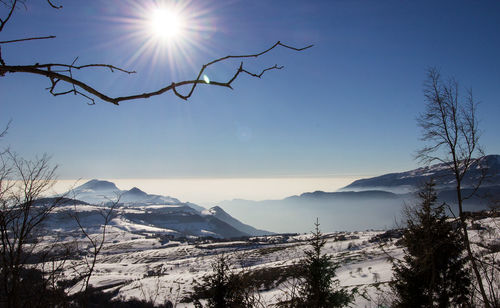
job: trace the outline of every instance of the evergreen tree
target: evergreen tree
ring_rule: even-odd
[[[228,258],[224,255],[220,255],[215,261],[212,265],[213,273],[209,278],[207,282],[210,286],[208,291],[209,295],[208,300],[208,307],[218,308],[231,307],[233,299],[233,292],[232,288],[231,283],[232,274],[229,267],[229,262]]]
[[[403,260],[393,260],[394,282],[390,285],[396,296],[393,307],[451,307],[468,305],[471,281],[466,266],[466,259],[464,255],[464,248],[463,237],[458,229],[447,219],[444,209],[445,204],[436,205],[437,198],[433,181],[424,184],[423,188],[418,195],[421,203],[406,211],[407,228],[404,232],[402,242],[405,254]]]
[[[200,307],[202,306],[199,301],[201,299],[207,299],[207,308],[248,308],[260,306],[256,294],[257,290],[247,281],[241,273],[236,273],[231,269],[229,257],[221,253],[212,264],[213,273],[204,279],[205,280],[203,284],[195,286],[195,290],[199,294],[195,294],[195,306]]]
[[[303,263],[304,270],[303,275],[304,280],[299,291],[299,299],[296,307],[324,308],[322,307],[342,307],[348,305],[353,299],[352,295],[343,289],[338,289],[338,281],[334,280],[335,272],[338,267],[332,260],[332,256],[322,254],[322,250],[325,245],[326,241],[320,231],[318,220],[315,224],[315,231],[311,234],[313,235],[310,241],[310,249],[305,251],[306,257]]]

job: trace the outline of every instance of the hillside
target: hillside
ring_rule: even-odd
[[[152,300],[158,304],[167,299],[177,303],[177,307],[194,307],[189,295],[193,288],[195,280],[201,281],[203,277],[212,272],[212,265],[221,253],[230,258],[231,267],[236,271],[250,273],[259,283],[260,297],[265,306],[271,305],[284,297],[288,285],[282,281],[292,276],[308,245],[309,234],[298,234],[263,236],[234,241],[197,238],[173,238],[163,236],[160,229],[151,227],[147,232],[137,230],[134,224],[126,224],[117,217],[109,228],[104,250],[97,260],[95,271],[91,279],[91,284],[110,294],[115,298]],[[359,291],[356,295],[354,307],[370,307],[383,298],[388,289],[387,283],[392,279],[391,264],[387,261],[387,256],[400,257],[402,252],[401,247],[397,246],[398,232],[373,231],[356,232],[334,232],[325,234],[326,243],[324,252],[333,256],[340,267],[335,271],[341,285],[350,289],[357,287]],[[483,218],[475,222],[476,229],[470,231],[474,244],[481,240],[481,246],[495,244],[498,240],[498,232],[499,218]],[[64,266],[65,279],[69,279],[85,267],[85,261],[75,254]],[[64,233],[64,237],[60,238],[60,243],[73,245],[78,242],[79,247],[86,247],[87,241],[81,238],[79,233]],[[47,245],[51,245],[51,240],[59,234],[52,231],[45,238]],[[100,228],[88,230],[92,236],[99,236]],[[90,221],[92,215],[90,207],[85,207]]]
[[[453,188],[455,184],[455,180],[445,163],[442,163],[403,172],[387,174],[371,178],[357,180],[342,189],[348,191],[370,190],[374,189],[395,192],[400,192],[413,191],[423,183],[431,178],[435,180],[439,189],[443,190]],[[485,179],[483,182],[483,187],[490,186],[500,186],[500,155],[488,155],[481,160],[480,164],[476,163],[472,165],[469,171],[463,181],[464,189],[476,184],[478,180],[483,176],[482,169],[486,170]]]
[[[219,238],[231,238],[238,237],[268,234],[272,232],[256,229],[243,223],[226,213],[220,208],[206,209],[195,204],[182,202],[175,198],[167,196],[148,194],[136,187],[129,190],[121,190],[112,182],[93,179],[63,195],[73,197],[71,204],[62,203],[65,205],[73,205],[60,208],[57,213],[52,214],[48,222],[54,224],[56,228],[64,227],[67,232],[78,228],[71,216],[76,214],[82,216],[85,226],[97,229],[102,222],[99,212],[106,210],[114,202],[118,202],[114,215],[113,225],[118,228],[126,230],[131,227],[135,232],[143,234],[149,232],[152,228],[158,233],[176,236],[207,236]]]

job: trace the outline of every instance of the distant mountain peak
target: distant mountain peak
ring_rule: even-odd
[[[76,190],[86,190],[88,189],[96,191],[109,190],[117,191],[119,190],[114,183],[108,181],[95,179],[93,179],[77,187]]]
[[[129,190],[121,190],[113,183],[109,181],[93,179],[71,190],[67,193],[74,197],[92,204],[98,204],[105,203],[118,198],[120,203],[130,205],[139,204],[143,205],[164,204],[181,204],[189,207],[199,212],[200,212],[206,209],[190,202],[182,203],[177,199],[172,197],[147,193],[135,186]]]
[[[145,192],[138,188],[136,187],[134,187],[128,191],[128,193],[137,194],[146,194]]]

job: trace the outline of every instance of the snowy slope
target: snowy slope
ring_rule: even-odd
[[[209,236],[217,238],[229,238],[240,237],[249,235],[210,215],[204,215],[187,206],[181,205],[145,205],[143,206],[124,206],[116,207],[113,211],[111,225],[121,230],[138,234],[159,236],[170,235],[177,237],[193,236],[200,237]],[[69,234],[78,234],[80,231],[74,216],[79,218],[82,226],[92,232],[98,232],[104,223],[103,213],[109,212],[109,207],[97,205],[83,204],[58,206],[44,222],[44,228],[48,234],[52,233]]]
[[[223,221],[237,229],[242,231],[253,236],[257,236],[273,234],[273,232],[262,230],[257,229],[249,225],[245,224],[238,220],[233,217],[227,213],[219,206],[215,206],[203,212],[203,214],[207,215],[211,215],[217,218],[222,221]]]
[[[222,242],[200,240],[192,243],[176,240],[164,241],[159,237],[138,234],[124,229],[122,223],[110,227],[108,239],[103,253],[99,256],[95,272],[91,279],[91,284],[96,287],[102,287],[107,292],[115,292],[116,298],[136,298],[146,300],[153,298],[158,305],[166,299],[179,303],[192,290],[193,282],[212,272],[211,265],[220,253],[230,258],[233,270],[238,271],[255,272],[264,270],[277,273],[269,276],[275,283],[260,289],[262,300],[267,308],[285,296],[288,286],[284,283],[278,284],[279,274],[283,270],[297,265],[304,256],[304,250],[309,248],[308,243],[309,234],[264,236],[252,238],[245,241]],[[388,285],[392,278],[392,268],[387,258],[390,256],[398,258],[402,257],[402,248],[396,245],[397,238],[388,238],[386,242],[377,241],[385,231],[365,231],[363,232],[337,232],[325,234],[326,243],[323,252],[332,256],[339,265],[336,274],[341,286],[359,289],[353,307],[376,307],[387,293]],[[486,218],[475,222],[483,227],[471,231],[471,242],[486,245],[498,243],[500,218]],[[66,264],[66,278],[70,278],[84,264],[77,257]],[[177,307],[194,307],[190,301],[177,305]],[[86,241],[78,240],[83,248]],[[479,245],[474,244],[474,249],[481,249]]]
[[[404,172],[387,174],[371,178],[357,180],[342,189],[345,190],[359,190],[376,189],[396,192],[413,191],[417,187],[432,177],[438,184],[438,188],[443,189],[453,188],[455,184],[454,176],[450,172],[446,164],[441,163]],[[486,167],[488,171],[483,186],[500,186],[500,155],[487,155],[481,161],[481,166]],[[473,164],[466,177],[463,181],[464,187],[466,187],[476,183],[478,179],[482,176],[482,171],[477,164]]]
[[[60,229],[57,223],[68,231],[77,229],[74,220],[71,216],[75,213],[82,217],[82,221],[85,226],[98,227],[102,222],[100,212],[106,211],[107,207],[117,201],[119,206],[115,209],[114,214],[117,218],[116,222],[132,224],[135,232],[146,232],[152,228],[157,228],[158,233],[166,233],[178,236],[209,236],[217,238],[230,238],[269,233],[251,227],[240,222],[221,210],[210,212],[193,203],[184,203],[175,198],[158,195],[148,194],[136,187],[129,190],[121,190],[112,182],[94,179],[64,194],[82,200],[79,205],[77,200],[71,203],[72,207],[68,206],[53,214],[50,220],[54,225],[53,229]],[[119,224],[115,226],[121,228]]]

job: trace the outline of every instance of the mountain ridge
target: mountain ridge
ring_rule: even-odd
[[[453,187],[455,182],[454,176],[448,168],[445,163],[439,163],[407,171],[384,174],[379,176],[357,180],[339,190],[341,191],[352,190],[365,190],[372,189],[404,192],[418,189],[422,184],[432,178],[438,183],[437,188],[440,189]],[[486,167],[487,172],[485,175],[485,181],[481,184],[484,186],[493,186],[500,185],[500,155],[486,155],[480,159],[481,167],[478,163],[472,164],[467,175],[463,180],[464,188],[470,188],[482,175],[481,165]]]
[[[449,203],[451,210],[456,211],[456,194],[453,178],[442,163],[429,166],[403,172],[386,174],[371,178],[357,180],[337,191],[331,192],[319,191],[307,192],[281,199],[256,201],[239,199],[220,202],[221,207],[239,217],[245,217],[247,222],[253,226],[269,229],[272,225],[274,230],[281,233],[292,232],[305,232],[310,231],[310,226],[318,217],[325,231],[379,229],[394,225],[401,217],[402,210],[405,205],[415,204],[418,185],[433,177],[438,181],[437,190],[439,201]],[[465,195],[475,194],[464,202],[464,210],[473,211],[488,209],[489,202],[486,196],[500,198],[500,155],[490,155],[484,157],[484,162],[489,168],[489,174],[481,187],[475,192],[470,184],[482,174],[475,164],[471,170],[469,178],[465,181],[463,191]]]
[[[193,203],[180,201],[172,197],[146,193],[137,187],[126,190],[120,190],[114,183],[103,180],[93,179],[71,190],[64,195],[74,196],[74,203],[80,201],[84,204],[91,205],[106,204],[118,202],[117,212],[125,219],[137,225],[146,224],[147,226],[173,230],[182,234],[198,236],[209,236],[229,238],[233,237],[252,236],[267,234],[272,234],[272,232],[257,229],[238,220],[230,215],[220,208],[207,209]]]
[[[275,234],[272,232],[257,229],[236,219],[225,211],[219,206],[215,206],[205,211],[206,215],[212,215],[217,218],[227,223],[237,229],[254,236],[259,236]]]

